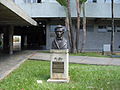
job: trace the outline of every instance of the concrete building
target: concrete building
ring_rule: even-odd
[[[64,25],[64,21],[66,16],[66,13],[64,7],[59,4],[56,0],[13,0],[19,7],[35,20],[38,22],[38,26],[30,26],[22,27],[24,26],[15,27],[14,34],[15,35],[20,35],[22,39],[21,40],[21,45],[22,49],[50,49],[51,47],[51,43],[55,35],[54,33],[54,29],[56,25],[60,24]],[[102,51],[103,49],[103,45],[106,44],[110,44],[111,42],[111,22],[112,24],[111,17],[111,0],[88,0],[86,4],[86,7],[85,11],[87,19],[87,39],[84,51]],[[120,0],[114,0],[114,5],[115,23],[115,45],[114,50],[116,51],[120,51],[120,39],[119,41],[120,35],[120,11],[119,13],[120,5]],[[71,0],[71,9],[72,13],[73,25],[74,30],[76,30],[76,11],[75,4],[76,6],[75,0]],[[80,38],[82,41],[82,34],[83,36],[82,27],[81,30]],[[81,17],[83,16],[81,12]],[[67,35],[66,33],[66,37],[67,39]]]
[[[14,27],[16,26],[20,26],[35,25],[36,27],[37,23],[35,20],[34,20],[26,13],[14,3],[12,2],[14,1],[8,0],[0,0],[0,42],[1,42],[0,44],[3,44],[2,48],[5,53],[13,54],[13,43]],[[1,53],[1,49],[0,51]]]

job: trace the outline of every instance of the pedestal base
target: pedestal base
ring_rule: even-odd
[[[68,83],[69,81],[69,79],[48,79],[47,82],[58,83]]]
[[[50,79],[47,80],[47,82],[51,82],[62,83],[68,83],[69,81],[69,77],[68,70],[69,72],[68,68],[69,70],[69,56],[68,49],[64,50],[52,50],[54,49],[50,50],[51,54],[51,59],[50,74]]]

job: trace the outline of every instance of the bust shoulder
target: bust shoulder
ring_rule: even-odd
[[[63,38],[63,42],[67,43],[67,42],[66,38]]]

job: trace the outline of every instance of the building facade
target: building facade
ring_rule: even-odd
[[[10,0],[0,0],[0,13],[1,11],[0,16],[0,54],[1,56],[1,52],[7,53],[9,54],[13,54],[13,42],[14,30],[15,26],[26,26],[30,25],[28,26],[34,25],[32,26],[37,26],[37,22],[34,20],[28,15],[17,5]]]
[[[65,25],[65,21],[66,13],[64,7],[59,4],[56,0],[14,0],[14,2],[18,5],[30,16],[35,19],[38,23],[38,27],[31,27],[27,28],[27,27],[23,29],[26,29],[26,33],[28,30],[27,29],[31,30],[29,34],[29,31],[28,33],[23,35],[23,47],[24,45],[25,37],[27,37],[27,44],[34,46],[35,45],[39,48],[40,46],[45,49],[50,49],[51,47],[51,43],[53,39],[54,35],[55,37],[54,30],[55,26],[59,24]],[[106,44],[110,44],[111,42],[112,20],[111,22],[111,0],[89,0],[86,2],[85,11],[87,19],[87,37],[85,46],[84,50],[87,51],[102,51],[103,49],[103,45]],[[115,39],[114,50],[116,51],[120,51],[120,11],[119,13],[120,5],[120,0],[114,0],[114,4],[115,30]],[[76,29],[76,5],[75,0],[71,0],[71,9],[73,21],[73,27],[75,31]],[[83,32],[81,27],[80,32],[80,44],[81,44],[82,38]],[[31,35],[36,34],[32,37],[29,37],[30,33]],[[81,19],[82,17],[83,16],[81,12]],[[66,37],[67,39],[67,35],[66,33]],[[34,33],[37,32],[39,33]],[[23,33],[22,31],[21,33]],[[31,41],[32,39],[32,43]],[[80,48],[81,45],[79,47]],[[33,30],[35,31],[32,31]]]

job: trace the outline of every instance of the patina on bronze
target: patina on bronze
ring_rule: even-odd
[[[67,49],[67,40],[63,37],[64,31],[64,27],[60,25],[58,25],[55,29],[55,31],[56,37],[52,43],[52,49]]]

